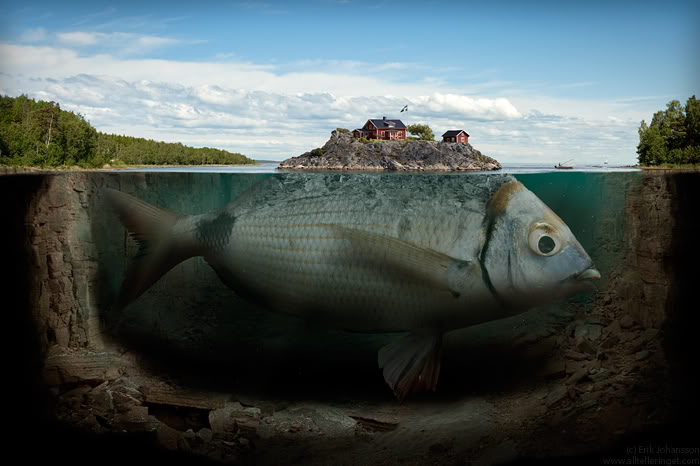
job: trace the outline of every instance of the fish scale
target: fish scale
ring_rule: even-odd
[[[224,258],[219,257],[208,259],[215,267],[218,260],[238,265],[231,272],[246,288],[255,290],[261,295],[272,295],[281,306],[287,306],[303,316],[305,307],[314,313],[320,302],[326,319],[355,330],[395,330],[429,325],[435,322],[435,307],[456,311],[457,304],[452,296],[444,292],[443,304],[430,288],[381,266],[387,262],[383,256],[368,257],[365,251],[352,249],[347,240],[330,230],[328,224],[368,233],[386,235],[443,253],[450,253],[460,234],[456,227],[460,212],[474,217],[474,209],[461,211],[462,203],[454,202],[442,206],[438,215],[431,211],[438,203],[428,198],[424,209],[397,209],[397,203],[406,205],[402,199],[385,199],[372,203],[372,209],[355,209],[345,190],[336,190],[325,197],[282,202],[251,211],[237,217]],[[480,217],[471,222],[475,224],[482,222]],[[445,216],[446,209],[453,216]],[[435,221],[439,214],[442,222]]]

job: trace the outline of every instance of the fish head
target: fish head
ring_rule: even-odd
[[[589,256],[564,221],[533,193],[527,189],[519,182],[514,180],[501,186],[489,202],[485,224],[485,241],[480,253],[480,259],[488,281],[487,285],[500,301],[512,308],[527,308],[595,289],[594,281],[600,279],[600,274]]]

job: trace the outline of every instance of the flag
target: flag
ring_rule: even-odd
[[[400,113],[406,111],[408,111],[408,105],[405,105],[400,112]]]

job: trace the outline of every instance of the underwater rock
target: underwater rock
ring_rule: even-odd
[[[261,424],[257,433],[263,438],[285,438],[290,435],[295,438],[308,437],[315,437],[350,438],[354,437],[357,421],[338,408],[314,404],[302,404],[274,413],[274,422]]]
[[[549,378],[554,379],[564,377],[566,373],[566,363],[562,360],[550,360],[543,369],[542,374],[545,378]]]
[[[211,429],[207,428],[201,428],[196,434],[197,437],[201,439],[204,443],[208,443],[212,441],[213,437],[213,433]]]
[[[581,380],[588,375],[588,371],[585,367],[580,369],[573,374],[567,379],[566,384],[569,385],[573,385],[577,383]]]
[[[128,411],[116,414],[113,419],[113,422],[117,427],[128,428],[134,429],[135,425],[145,424],[149,421],[148,408],[144,406],[132,406]]]
[[[597,405],[597,401],[595,400],[587,400],[579,406],[579,409],[584,410],[594,406]]]
[[[589,364],[589,360],[584,360],[582,361],[567,361],[566,364],[566,374],[570,375],[575,373],[582,369],[583,369],[587,368]]]
[[[648,328],[635,340],[632,343],[632,353],[635,353],[641,350],[644,346],[655,338],[658,333],[658,330],[654,328]]]
[[[575,361],[583,361],[588,359],[590,357],[587,355],[579,352],[573,351],[567,351],[563,354],[569,359],[571,359]]]
[[[111,391],[106,389],[107,383],[105,382],[85,395],[86,402],[92,409],[97,416],[110,417],[114,411],[114,408]]]
[[[595,382],[601,382],[608,379],[610,377],[614,374],[614,371],[610,369],[602,369],[592,374],[589,375],[589,378]]]
[[[238,402],[226,403],[225,407],[212,410],[209,414],[209,423],[214,433],[224,438],[229,438],[237,434],[244,433],[254,433],[260,423],[261,412],[259,408],[251,407],[244,407]]]
[[[366,409],[356,409],[348,413],[350,417],[356,421],[358,428],[364,431],[371,432],[382,432],[396,429],[399,425],[399,418],[395,415],[389,414],[374,410]]]
[[[628,329],[632,328],[635,324],[635,322],[633,318],[628,315],[625,315],[619,322],[620,327],[624,329]]]
[[[190,448],[189,444],[182,433],[170,427],[163,423],[159,423],[156,432],[156,436],[158,443],[161,447],[171,451],[182,450],[188,451]]]
[[[117,379],[120,375],[117,367],[131,367],[131,362],[113,353],[103,352],[81,352],[67,351],[47,357],[43,371],[44,380],[50,385],[54,386],[64,384],[83,382],[91,383]]]
[[[596,350],[590,340],[584,337],[579,337],[581,338],[576,339],[576,349],[582,353],[595,354]]]
[[[608,349],[612,348],[617,345],[620,341],[620,340],[617,335],[612,334],[602,342],[600,346],[601,348]]]
[[[547,397],[545,402],[548,407],[551,408],[555,407],[568,395],[568,391],[566,385],[558,385],[553,389]]]
[[[140,405],[142,403],[140,401],[130,395],[117,391],[112,391],[112,397],[114,406],[117,412],[126,412],[131,410],[135,407]]]

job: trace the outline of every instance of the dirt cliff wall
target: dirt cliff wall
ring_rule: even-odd
[[[667,312],[666,304],[674,281],[674,271],[672,267],[674,256],[684,252],[674,251],[673,236],[675,227],[682,212],[674,202],[673,195],[678,177],[655,172],[646,172],[642,177],[642,182],[632,188],[628,194],[626,210],[624,246],[625,254],[617,288],[623,307],[627,314],[646,327],[661,328],[665,320]]]

